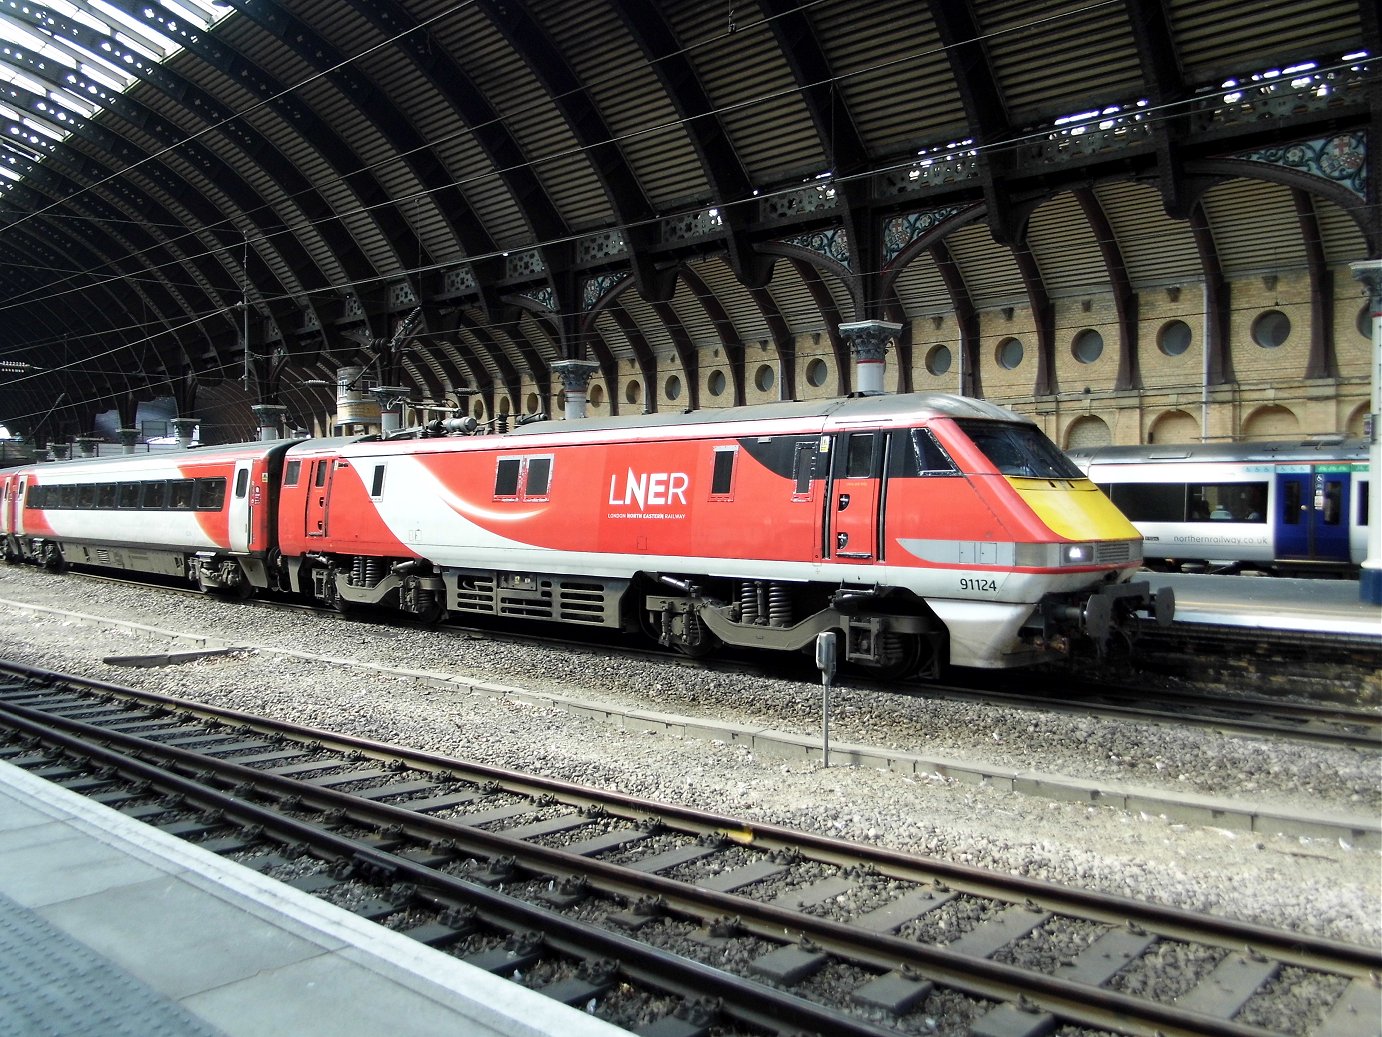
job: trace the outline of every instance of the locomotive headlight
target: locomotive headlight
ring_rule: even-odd
[[[1094,545],[1089,543],[1081,543],[1077,544],[1064,544],[1061,548],[1060,565],[1079,565],[1092,563],[1095,556]]]

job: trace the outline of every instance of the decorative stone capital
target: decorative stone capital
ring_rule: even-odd
[[[260,403],[251,405],[251,409],[255,413],[260,429],[260,441],[268,441],[281,438],[281,420],[286,413],[287,406],[279,404]]]
[[[552,369],[561,379],[566,396],[565,415],[566,419],[577,419],[586,417],[587,388],[591,380],[599,370],[599,365],[595,361],[572,359],[553,362]]]
[[[839,325],[839,331],[848,344],[855,358],[856,372],[855,389],[858,394],[875,394],[883,392],[885,361],[888,343],[897,338],[903,328],[900,323],[877,320],[843,323]]]
[[[200,419],[192,417],[179,417],[171,419],[179,445],[184,448],[190,447],[197,428],[200,423]]]

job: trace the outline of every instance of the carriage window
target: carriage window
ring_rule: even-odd
[[[1355,485],[1355,495],[1357,499],[1357,527],[1366,528],[1369,521],[1369,497],[1367,481],[1357,481]]]
[[[811,442],[796,444],[794,463],[794,497],[798,499],[809,498],[816,456],[816,444]]]
[[[95,486],[92,484],[81,484],[78,488],[78,492],[77,507],[84,509],[92,509],[95,505]]]
[[[140,484],[135,482],[119,483],[117,507],[121,509],[138,509],[140,502]]]
[[[250,474],[248,469],[241,469],[236,473],[235,496],[238,499],[242,499],[246,496],[248,483]],[[224,496],[224,479],[221,479],[222,493],[222,500]],[[217,508],[219,510],[220,504],[218,501]]]
[[[1282,505],[1281,522],[1287,525],[1296,525],[1300,523],[1302,503],[1301,484],[1297,481],[1293,480],[1286,483],[1281,497]]]
[[[1189,521],[1265,523],[1267,483],[1192,484],[1188,485]]]
[[[160,481],[144,482],[141,498],[141,507],[145,509],[161,509],[165,507],[167,483]]]
[[[44,506],[43,499],[47,488],[39,485],[30,485],[24,495],[24,504],[26,508],[39,508]]]
[[[497,464],[494,497],[499,498],[517,498],[519,477],[522,463],[522,458],[504,458],[499,460]]]
[[[296,486],[299,480],[301,464],[301,461],[296,459],[288,462],[285,472],[284,479],[284,486]]]
[[[197,510],[219,511],[223,506],[225,498],[226,480],[221,477],[200,479],[196,480],[196,501],[195,506]],[[243,496],[243,483],[249,472],[243,471],[237,474],[237,496]]]
[[[1128,519],[1134,522],[1180,522],[1185,520],[1187,487],[1183,484],[1156,484],[1125,483],[1101,487]]]
[[[372,497],[377,498],[381,496],[384,481],[385,465],[381,464],[374,466],[370,493]]]
[[[873,461],[877,436],[874,432],[850,434],[848,440],[845,478],[868,478],[874,474]]]
[[[738,447],[722,447],[715,449],[712,481],[710,493],[712,498],[721,499],[729,499],[732,491],[734,467]]]
[[[524,497],[529,499],[538,498],[547,498],[549,489],[552,460],[551,456],[529,458],[527,462],[527,468]]]
[[[59,507],[67,509],[75,509],[78,505],[80,487],[75,484],[68,484],[61,488],[60,502]]]
[[[98,485],[96,507],[101,509],[112,510],[116,508],[117,502],[118,485],[114,483],[104,483]]]
[[[325,485],[327,473],[330,467],[328,462],[324,461],[319,461],[316,466],[315,477],[315,486],[319,488]]]
[[[191,510],[193,503],[194,481],[189,479],[169,481],[169,490],[168,507],[173,510]]]

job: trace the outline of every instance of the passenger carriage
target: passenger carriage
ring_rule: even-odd
[[[32,560],[56,571],[72,563],[184,578],[209,589],[223,589],[246,595],[270,584],[266,562],[275,541],[275,497],[280,459],[291,443],[282,441],[75,460],[33,465],[7,471],[0,482],[0,527],[7,561]]]

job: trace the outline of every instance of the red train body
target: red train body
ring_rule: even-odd
[[[940,395],[884,396],[625,419],[533,423],[501,436],[285,441],[219,449],[204,469],[228,480],[224,506],[201,517],[230,534],[198,541],[184,522],[156,548],[205,587],[290,590],[345,608],[377,604],[432,619],[448,612],[507,616],[610,628],[640,628],[659,641],[695,655],[725,643],[781,650],[803,650],[824,630],[842,634],[845,658],[880,673],[937,672],[943,664],[999,668],[1035,662],[1084,638],[1099,647],[1137,609],[1170,614],[1169,594],[1157,606],[1145,585],[1128,582],[1142,559],[1138,533],[1029,421],[980,401]],[[33,487],[63,481],[122,478],[171,478],[169,467],[202,463],[202,451],[173,456],[43,465],[4,476],[7,556],[147,568],[131,555],[116,556],[104,516],[31,504]],[[251,502],[237,496],[241,468],[262,495]],[[235,538],[243,522],[251,524],[247,543]]]

